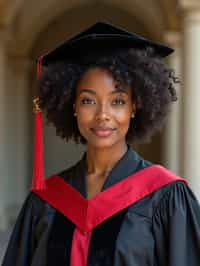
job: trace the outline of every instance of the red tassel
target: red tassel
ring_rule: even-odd
[[[34,101],[35,122],[34,137],[34,154],[33,171],[32,186],[32,190],[42,190],[46,189],[46,185],[44,175],[44,157],[43,152],[44,154],[43,147],[43,140],[42,117],[42,113],[39,106],[39,98],[35,98]],[[37,65],[37,77],[39,78],[41,74],[42,70],[42,57],[39,57]]]
[[[37,111],[35,114],[35,127],[34,138],[35,136],[34,143],[34,159],[33,172],[32,189],[38,190],[42,190],[46,188],[46,186],[44,176],[44,165],[43,152],[42,125],[42,115],[41,111]]]

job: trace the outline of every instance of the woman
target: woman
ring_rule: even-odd
[[[37,266],[65,265],[78,266],[88,265],[93,266],[154,266],[200,266],[200,207],[193,193],[184,180],[161,166],[156,165],[142,158],[130,145],[134,143],[147,141],[162,125],[173,101],[177,99],[174,86],[176,79],[172,71],[160,59],[173,51],[169,48],[153,42],[104,22],[99,22],[90,28],[72,38],[43,58],[43,65],[48,65],[39,82],[40,91],[39,95],[41,108],[46,112],[48,121],[56,127],[57,134],[67,140],[71,138],[86,145],[86,151],[81,160],[71,167],[46,180],[47,190],[41,191],[36,189],[29,193],[21,211],[10,240],[4,260],[3,266],[13,265],[22,266],[28,265]]]

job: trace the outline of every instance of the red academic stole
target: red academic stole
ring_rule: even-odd
[[[183,181],[187,183],[185,179],[177,176],[173,173],[160,165],[152,165],[141,170],[127,177],[103,191],[99,193],[93,198],[89,200],[84,198],[81,194],[59,176],[52,176],[46,180],[47,189],[42,191],[40,190],[33,190],[39,197],[46,201],[76,225],[73,236],[71,251],[70,266],[86,266],[87,264],[88,253],[92,230],[98,225],[115,214],[131,205],[165,185],[177,181]]]

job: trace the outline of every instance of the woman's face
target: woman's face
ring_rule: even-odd
[[[123,144],[125,143],[125,139],[129,126],[131,115],[135,110],[135,105],[132,99],[132,92],[130,88],[120,90],[115,87],[116,82],[108,71],[104,69],[96,67],[97,68],[92,68],[85,72],[78,83],[76,91],[76,97],[74,105],[74,110],[77,115],[77,121],[79,130],[81,134],[86,140],[88,145],[91,145],[97,148],[103,148],[110,147],[121,142]]]

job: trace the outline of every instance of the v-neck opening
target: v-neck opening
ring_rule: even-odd
[[[86,174],[87,172],[86,153],[85,151],[81,159],[72,167],[70,173],[70,168],[57,175],[63,176],[64,174],[64,179],[78,192],[81,194],[84,199],[89,200],[93,199],[95,197],[100,193],[132,174],[148,166],[152,165],[152,163],[148,161],[143,159],[128,143],[127,145],[127,150],[124,154],[116,163],[113,167],[111,171],[104,182],[100,191],[94,196],[90,198],[87,197],[88,194],[87,189],[87,179]]]
[[[85,188],[84,187],[85,195],[85,199],[89,200],[88,201],[94,198],[100,193],[107,189],[110,186],[106,186],[109,184],[109,180],[112,178],[113,172],[115,172],[116,169],[119,164],[123,163],[123,161],[127,156],[131,149],[129,145],[127,143],[127,149],[126,151],[119,160],[115,163],[106,179],[104,181],[100,191],[94,196],[90,198],[88,198],[88,192],[87,175],[87,168],[86,155],[86,151],[84,154],[81,161],[83,165],[84,172],[83,176],[84,180],[84,184]]]

